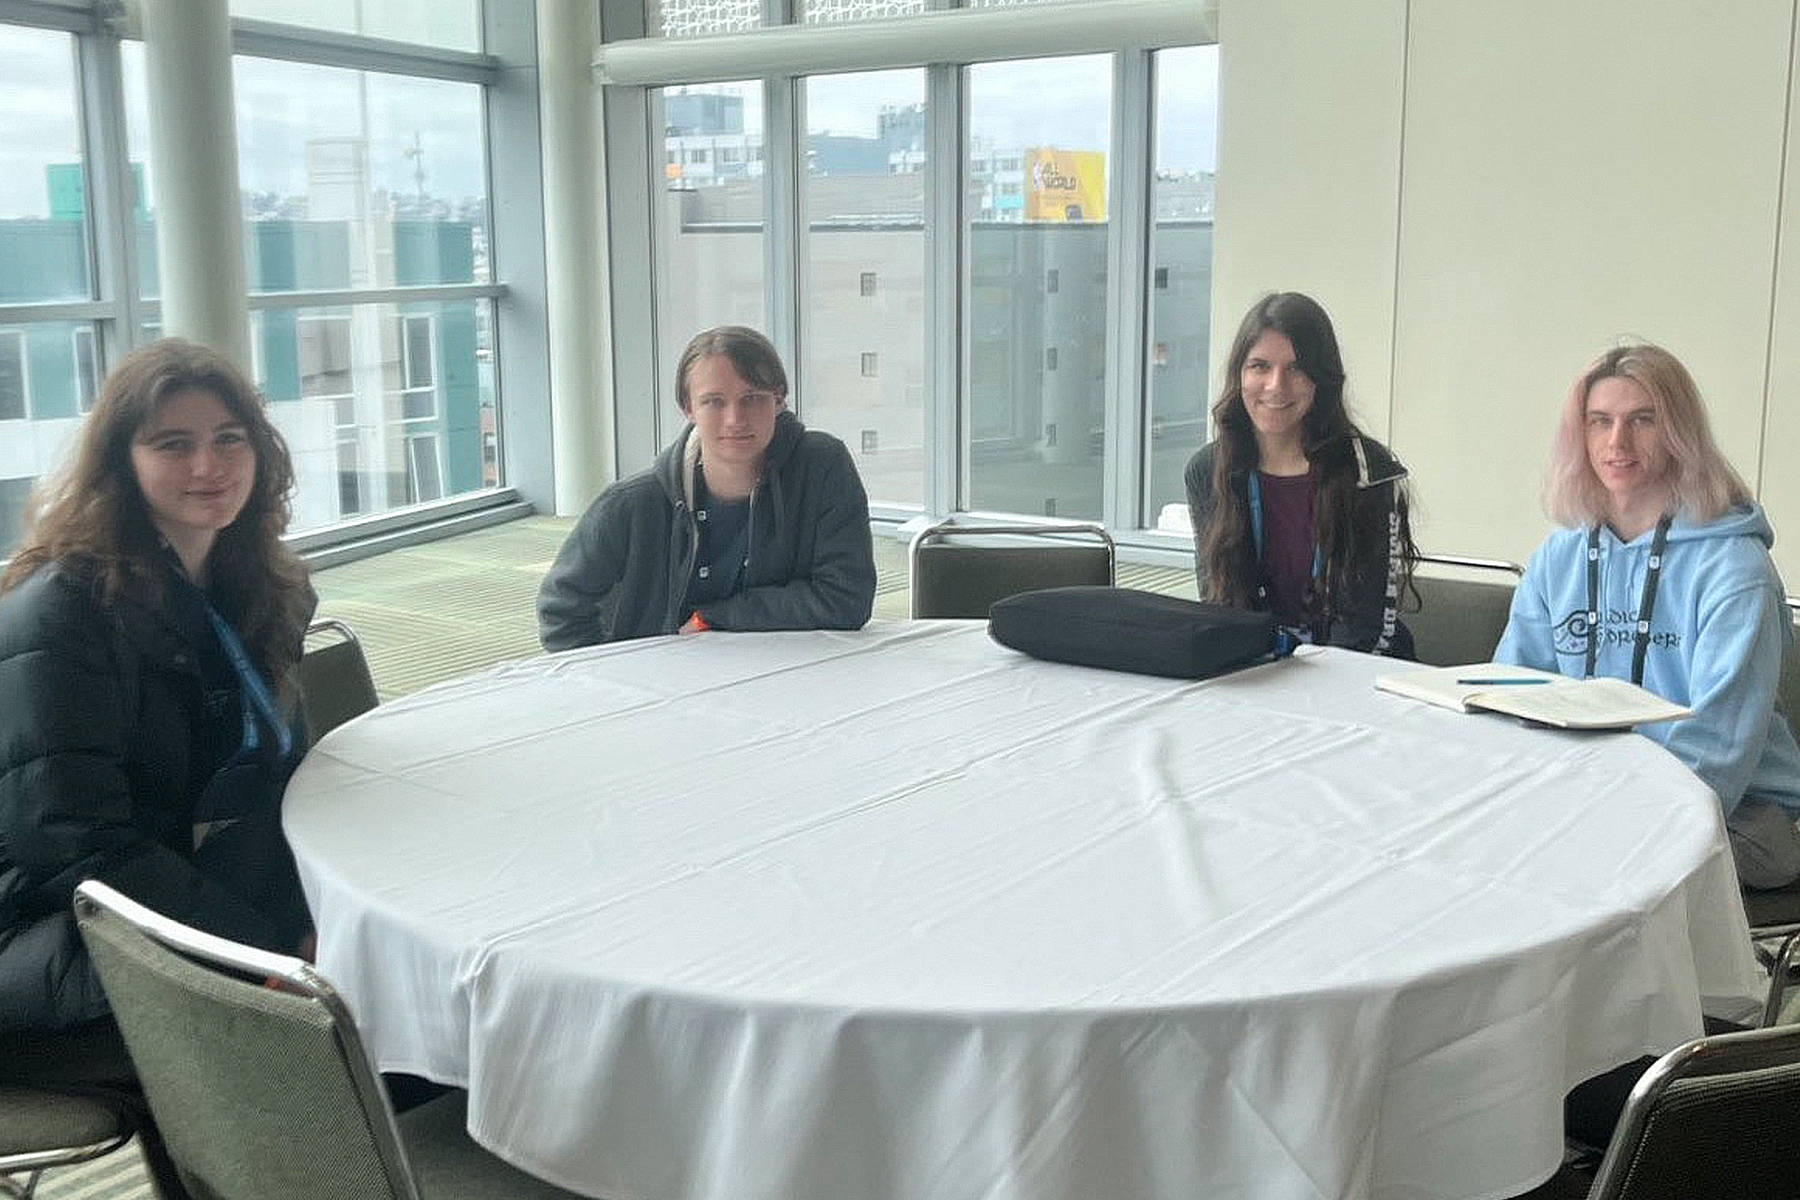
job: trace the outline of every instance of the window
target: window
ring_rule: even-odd
[[[970,16],[971,45],[994,59],[915,69],[896,48],[897,68],[838,75],[810,73],[807,64],[832,62],[836,38],[804,27],[791,31],[792,54],[759,83],[687,82],[677,72],[646,80],[644,121],[684,155],[673,168],[626,145],[606,147],[616,195],[629,202],[630,173],[661,189],[654,236],[614,242],[614,314],[656,306],[653,319],[627,318],[616,364],[631,383],[620,395],[653,394],[662,441],[670,431],[667,370],[693,330],[727,320],[759,325],[789,352],[796,411],[850,446],[879,520],[966,511],[1099,517],[1117,529],[1144,526],[1162,454],[1189,453],[1200,443],[1185,415],[1204,408],[1204,386],[1182,405],[1168,380],[1205,370],[1205,320],[1154,303],[1210,288],[1210,268],[1171,235],[1178,257],[1149,250],[1178,205],[1201,204],[1210,231],[1210,165],[1190,167],[1156,151],[1137,131],[1154,129],[1171,146],[1213,120],[1216,54],[1116,49],[1107,4],[1090,0],[1067,23],[1091,39],[1095,52],[1035,60],[1019,58],[1019,22],[1007,16]],[[933,39],[939,9],[1001,7],[964,0],[795,0],[739,6],[712,0],[662,0],[647,28],[652,36],[746,29],[760,22],[807,26],[881,19]],[[618,444],[633,462],[650,455],[648,406],[622,405]],[[670,46],[667,63],[693,62],[696,77],[733,58]],[[1146,386],[1159,341],[1172,364],[1153,373],[1169,407],[1155,412]],[[632,0],[602,0],[621,37],[632,38]],[[1182,45],[1191,27],[1173,19],[1142,45]],[[654,341],[657,379],[637,348]],[[711,163],[688,163],[687,150],[710,148]],[[963,228],[934,228],[960,211]],[[1196,80],[1156,83],[1192,68]],[[742,172],[727,153],[743,148]]]
[[[399,319],[398,348],[401,354],[399,387],[401,399],[401,418],[406,421],[430,420],[438,415],[437,392],[434,382],[435,337],[433,317],[426,316],[404,316]]]
[[[94,330],[91,325],[78,327],[71,331],[71,346],[78,410],[84,414],[90,410],[98,393],[100,380]]]
[[[1108,55],[974,65],[968,69],[970,144],[1020,165],[1022,192],[1013,196],[979,180],[971,154],[968,241],[970,282],[968,434],[969,507],[984,510],[1094,518],[1104,515],[1102,488],[1106,434],[1107,184],[1112,68]],[[1056,292],[1019,286],[1020,280],[1049,279],[1053,270],[1059,279]]]
[[[764,194],[759,172],[722,175],[705,167],[704,150],[689,150],[684,168],[668,174],[655,234],[658,248],[654,300],[659,312],[659,370],[669,373],[687,341],[698,331],[725,323],[764,327]],[[735,82],[672,90],[661,96],[663,128],[698,136],[740,139],[748,147],[761,138],[763,104],[761,83]],[[673,396],[673,380],[658,393]]]
[[[348,315],[315,315],[296,314],[293,320],[300,396],[308,399],[353,397],[351,377],[350,319]],[[353,415],[339,416],[338,424],[355,424]],[[340,409],[343,414],[351,414],[353,409]]]
[[[809,328],[804,340],[804,419],[849,444],[873,503],[916,506],[923,502],[923,421],[918,406],[907,404],[908,389],[922,387],[926,373],[923,307],[911,308],[907,299],[923,300],[925,264],[923,175],[890,172],[891,155],[910,144],[923,116],[925,80],[921,70],[810,77],[805,86],[806,175],[803,181],[805,311]],[[877,458],[873,449],[877,443],[887,450]]]
[[[432,0],[428,3],[387,3],[364,0],[229,0],[231,15],[306,27],[334,33],[355,34],[464,51],[481,50],[481,0]]]
[[[254,300],[251,320],[263,349],[263,387],[274,404],[270,413],[296,452],[295,529],[300,532],[401,505],[479,489],[491,483],[480,434],[484,376],[477,359],[491,304],[485,286],[491,277],[481,89],[478,85],[239,56],[236,65],[240,169],[246,200],[246,265]],[[470,298],[427,304],[354,303],[325,310],[283,296],[312,290],[347,291],[409,287],[455,291]],[[422,488],[410,439],[429,433],[432,439],[430,486]],[[323,421],[315,414],[323,402],[331,406]]]
[[[0,420],[23,420],[30,415],[26,372],[25,337],[22,330],[0,330]]]
[[[1206,334],[1210,324],[1216,121],[1213,102],[1217,86],[1218,54],[1216,45],[1161,50],[1155,57],[1155,127],[1152,204],[1155,216],[1150,245],[1153,287],[1151,295],[1150,335],[1155,346],[1196,346],[1172,359],[1163,349],[1152,360],[1161,369],[1147,374],[1146,523],[1156,525],[1163,506],[1186,504],[1184,475],[1187,458],[1205,441],[1211,366],[1206,349]]]

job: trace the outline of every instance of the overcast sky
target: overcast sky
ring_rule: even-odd
[[[356,137],[367,128],[371,182],[392,192],[412,192],[422,163],[426,193],[449,201],[484,194],[479,90],[475,85],[368,74],[326,67],[240,58],[234,60],[241,178],[246,189],[287,197],[306,195],[306,145],[311,140]],[[0,140],[0,218],[48,215],[45,165],[80,160],[70,37],[65,34],[0,25],[0,93],[7,115],[7,136]],[[1111,86],[1108,56],[982,64],[971,70],[972,132],[998,148],[1105,149],[1109,140]],[[1215,170],[1217,47],[1163,51],[1159,89],[1158,168]],[[923,72],[908,70],[814,79],[809,85],[808,127],[819,131],[874,136],[876,113],[883,104],[914,104],[922,98]],[[124,48],[128,132],[134,161],[148,159],[142,45],[129,41]],[[747,93],[746,123],[760,122],[760,88],[719,85]]]

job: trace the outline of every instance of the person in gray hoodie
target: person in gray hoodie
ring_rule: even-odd
[[[848,449],[836,437],[808,429],[787,409],[788,379],[777,353],[766,337],[746,327],[724,326],[700,333],[687,345],[677,366],[677,401],[690,423],[648,470],[614,484],[597,498],[573,528],[539,589],[539,637],[546,650],[558,651],[633,638],[705,630],[855,629],[869,620],[876,582],[866,494]]]

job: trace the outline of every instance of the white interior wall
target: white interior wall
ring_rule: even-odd
[[[1313,292],[1338,321],[1357,414],[1412,467],[1424,549],[1523,560],[1549,528],[1537,501],[1553,415],[1570,382],[1591,357],[1623,335],[1661,341],[1686,361],[1706,394],[1720,441],[1788,533],[1775,550],[1792,591],[1800,591],[1800,491],[1791,465],[1800,437],[1800,167],[1783,159],[1800,93],[1793,80],[1795,0],[1738,0],[1726,17],[1703,14],[1685,0],[1522,0],[1504,12],[1449,0],[1389,0],[1347,7],[1320,0],[1225,0],[1221,9],[1221,138],[1213,337],[1223,348],[1248,302],[1269,289]]]

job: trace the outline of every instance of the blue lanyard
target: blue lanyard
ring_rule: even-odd
[[[279,757],[285,759],[292,750],[292,732],[281,718],[267,684],[252,664],[238,636],[229,624],[208,601],[206,608],[220,643],[229,658],[240,681],[240,700],[243,724],[242,753],[258,750],[261,741],[256,716],[259,712],[276,735]]]

